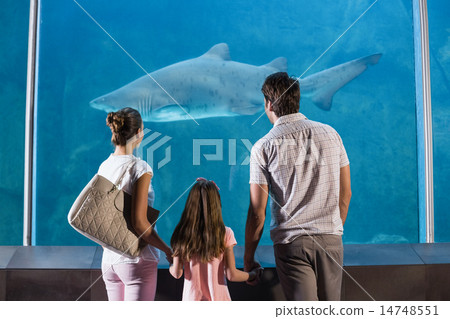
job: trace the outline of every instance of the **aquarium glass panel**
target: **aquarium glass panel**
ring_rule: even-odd
[[[272,128],[264,112],[261,86],[266,76],[277,71],[285,71],[299,79],[302,92],[300,111],[309,119],[329,124],[341,135],[350,160],[353,195],[344,234],[344,243],[402,243],[418,241],[418,217],[413,27],[411,2],[406,0],[378,1],[293,0],[289,1],[119,1],[80,0],[76,1],[42,0],[41,4],[37,131],[35,232],[37,245],[88,245],[93,244],[68,226],[67,213],[78,194],[114,149],[110,141],[111,133],[105,122],[107,112],[127,106],[138,108],[144,119],[145,135],[138,154],[154,168],[152,183],[156,194],[154,206],[162,212],[157,224],[159,233],[168,242],[183,210],[189,189],[197,177],[212,179],[220,188],[224,223],[233,229],[239,245],[243,245],[249,197],[249,148]],[[265,228],[261,244],[269,245],[270,212],[268,208]]]

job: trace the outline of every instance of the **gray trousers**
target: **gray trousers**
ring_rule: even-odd
[[[336,301],[340,300],[342,276],[343,254],[342,236],[334,235],[313,235],[311,236],[300,236],[292,242],[288,244],[280,244],[274,245],[274,250],[276,265],[278,276],[287,300],[317,301],[316,300]]]

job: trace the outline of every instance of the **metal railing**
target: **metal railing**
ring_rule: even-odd
[[[38,0],[30,0],[29,36],[28,41],[28,56],[27,77],[26,100],[26,108],[25,139],[25,156],[24,179],[24,211],[23,234],[23,245],[27,246],[31,245],[32,231],[33,188],[33,177],[34,123],[36,88],[36,67],[37,45],[37,38],[38,18],[39,10],[38,5]]]

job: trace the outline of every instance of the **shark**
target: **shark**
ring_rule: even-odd
[[[268,63],[260,66],[243,63],[231,60],[229,48],[226,43],[219,43],[210,48],[207,52],[198,57],[172,64],[145,75],[109,93],[94,99],[90,103],[91,107],[108,112],[116,111],[124,107],[131,107],[137,109],[145,122],[166,122],[217,117],[224,117],[248,115],[253,115],[264,110],[264,101],[261,91],[262,84],[267,76],[276,72],[287,72],[287,60],[283,57],[279,57]],[[369,65],[377,64],[382,54],[377,53],[338,65],[299,79],[301,98],[309,98],[319,108],[326,111],[330,110],[334,94],[341,88],[365,71]]]

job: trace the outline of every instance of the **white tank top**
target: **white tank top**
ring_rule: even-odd
[[[134,183],[145,173],[149,173],[153,176],[152,168],[144,161],[135,157],[134,155],[115,155],[111,154],[99,167],[98,174],[106,178],[110,181],[114,183],[118,180],[120,176],[124,171],[133,161],[135,162],[124,176],[120,186],[119,187],[124,191],[132,195],[132,192]],[[142,251],[139,257],[134,258],[130,258],[123,256],[104,247],[103,262],[108,264],[131,263],[138,263],[141,257],[142,259],[150,261],[159,261],[159,257],[160,253],[158,249],[148,244]],[[154,191],[150,182],[148,194],[148,204],[153,207],[154,199]]]

